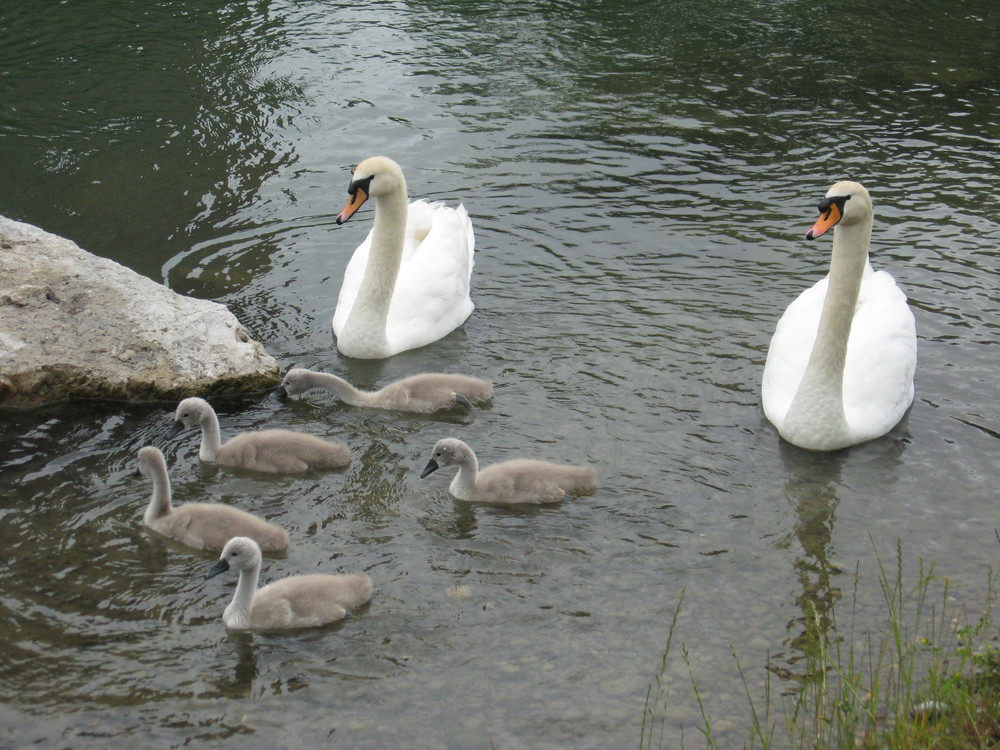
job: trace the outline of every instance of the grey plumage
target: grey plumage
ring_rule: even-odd
[[[368,392],[357,389],[345,380],[335,375],[295,367],[286,374],[278,391],[279,395],[298,395],[313,389],[320,389],[328,391],[344,402],[354,406],[386,409],[419,413],[428,413],[462,406],[466,408],[489,401],[493,395],[493,385],[488,381],[464,375],[437,373],[427,373],[410,376],[389,384],[375,392]]]
[[[228,570],[239,571],[239,580],[232,600],[223,613],[223,622],[230,629],[277,629],[315,627],[332,623],[344,618],[348,613],[371,599],[372,583],[365,573],[353,573],[337,575],[317,574],[291,576],[257,589],[257,585],[262,561],[260,548],[253,540],[245,537],[236,537],[226,543],[219,560],[204,574],[206,579]]]
[[[421,474],[421,479],[441,467],[456,465],[460,469],[450,485],[450,492],[458,499],[479,502],[503,504],[531,503],[536,504],[561,501],[566,494],[577,494],[592,491],[596,488],[596,472],[593,468],[564,465],[530,459],[516,459],[489,466],[480,471],[476,455],[466,443],[453,437],[438,441],[426,466]]]
[[[222,444],[218,417],[205,399],[194,397],[182,400],[176,410],[173,434],[187,427],[200,426],[202,430],[202,440],[199,452],[200,459],[225,466],[271,473],[298,473],[310,469],[324,469],[345,467],[350,461],[350,453],[346,446],[311,435],[288,430],[274,429],[242,433]]]
[[[153,493],[144,515],[144,522],[150,529],[194,548],[220,550],[234,536],[252,537],[264,551],[279,551],[288,547],[288,534],[284,529],[237,508],[217,503],[186,503],[178,507],[172,506],[170,482],[165,460],[159,449],[147,445],[138,452],[138,470],[144,476],[152,480]]]

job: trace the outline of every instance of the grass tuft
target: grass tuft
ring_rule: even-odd
[[[798,642],[805,654],[803,675],[767,664],[763,699],[750,688],[735,647],[730,647],[748,703],[746,748],[859,748],[863,750],[925,748],[952,750],[1000,747],[1000,633],[993,618],[997,589],[996,572],[988,571],[985,602],[971,614],[952,599],[952,582],[920,559],[912,582],[905,569],[902,543],[896,543],[895,565],[888,565],[875,548],[879,584],[886,617],[877,630],[858,632],[860,570],[855,570],[853,595],[847,621],[841,625],[834,607],[824,607],[821,613],[814,602],[805,601],[805,632]],[[659,672],[647,690],[639,749],[678,747],[677,737],[665,737],[669,690],[670,656],[685,592],[681,593],[674,611]],[[701,719],[700,732],[707,748],[719,747],[685,644],[681,642],[682,656]],[[771,686],[772,674],[795,687],[783,695],[776,695]]]

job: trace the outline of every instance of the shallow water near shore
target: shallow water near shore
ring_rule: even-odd
[[[419,371],[457,371],[494,380],[497,395],[489,408],[426,417],[352,408],[319,393],[285,403],[266,393],[216,403],[224,434],[278,425],[346,441],[355,458],[348,470],[290,478],[238,473],[199,463],[193,432],[166,439],[173,404],[74,403],[0,414],[0,638],[0,746],[109,747],[135,739],[159,748],[201,743],[256,748],[332,745],[355,748],[620,747],[637,743],[647,686],[656,675],[676,601],[686,591],[678,627],[721,746],[741,746],[751,722],[731,645],[753,687],[763,685],[766,662],[799,675],[804,611],[847,606],[858,570],[858,624],[875,628],[883,619],[875,553],[891,558],[900,539],[910,568],[922,557],[952,579],[955,604],[982,605],[988,568],[996,563],[1000,232],[994,215],[1000,159],[1000,7],[994,2],[893,4],[870,17],[863,2],[842,3],[835,13],[806,2],[509,3],[469,2],[131,4],[100,0],[56,5],[41,17],[18,1],[1,7],[0,213],[54,231],[188,295],[224,302],[282,365],[323,368],[368,389]],[[905,420],[885,438],[833,455],[814,455],[783,444],[760,410],[759,384],[770,335],[785,305],[826,272],[830,241],[803,239],[828,185],[846,176],[866,184],[876,207],[871,264],[891,271],[911,299],[920,342],[915,401]],[[475,311],[462,328],[436,344],[377,363],[339,357],[329,327],[344,266],[372,225],[370,207],[336,227],[354,164],[377,152],[398,160],[413,196],[465,203],[476,229]],[[153,443],[165,451],[177,501],[231,502],[288,528],[288,554],[266,557],[263,581],[299,572],[366,570],[376,586],[372,604],[337,626],[294,633],[227,634],[220,620],[235,580],[201,579],[214,558],[163,540],[140,526],[150,486],[133,476],[138,448]],[[596,466],[599,491],[541,508],[496,508],[454,502],[445,470],[417,479],[436,440],[449,434],[467,440],[485,464],[520,456]],[[698,715],[680,667],[664,735],[696,746]]]

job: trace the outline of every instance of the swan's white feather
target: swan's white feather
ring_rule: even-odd
[[[836,280],[832,286],[829,274],[804,292],[790,304],[779,321],[770,345],[762,383],[762,403],[765,414],[788,442],[814,450],[834,450],[877,438],[895,427],[913,401],[917,348],[915,322],[905,295],[888,272],[871,270],[868,253],[873,217],[869,193],[858,183],[843,180],[831,187],[814,230],[834,227],[832,274],[836,268]],[[840,294],[822,318],[827,294]],[[852,312],[848,307],[855,288],[858,294]]]
[[[845,416],[857,443],[872,439],[887,432],[898,423],[912,401],[916,354],[915,322],[906,297],[891,275],[884,271],[873,272],[869,267],[862,282],[851,330],[844,369],[843,395]],[[765,416],[780,428],[801,381],[814,344],[829,280],[825,276],[791,303],[779,321],[771,341],[763,376],[762,399]]]
[[[386,327],[389,355],[428,344],[445,336],[463,323],[474,309],[470,294],[475,245],[472,224],[464,205],[453,209],[441,203],[416,200],[409,203],[402,259],[392,296]],[[372,230],[355,252],[346,269],[333,320],[333,331],[339,338],[358,294],[372,245]]]

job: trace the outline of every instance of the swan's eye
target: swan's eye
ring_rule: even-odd
[[[818,209],[821,214],[823,214],[823,218],[827,218],[833,206],[836,205],[842,215],[843,214],[846,201],[850,199],[850,195],[825,198],[818,204]]]
[[[363,178],[352,181],[348,189],[349,196],[354,196],[359,188],[363,190],[366,195],[370,194],[370,185],[374,175],[364,178]]]

